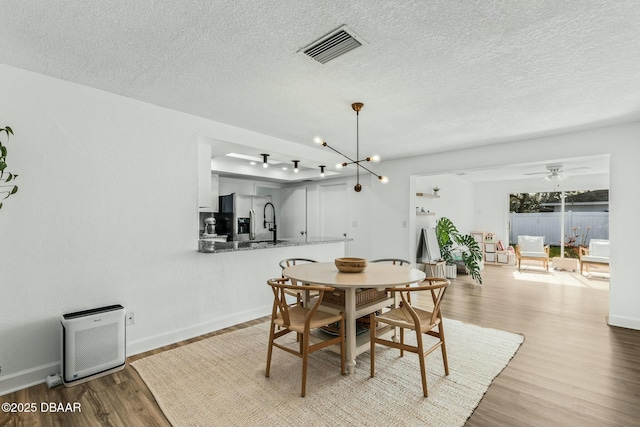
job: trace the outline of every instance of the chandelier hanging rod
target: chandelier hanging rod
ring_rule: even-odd
[[[342,153],[338,150],[330,146],[324,141],[320,137],[316,138],[316,142],[330,149],[346,158],[350,162],[345,162],[341,163],[341,167],[345,167],[351,164],[358,164],[364,169],[376,176],[379,177],[378,175],[359,163],[366,161],[371,162],[375,162],[379,161],[379,156],[371,156],[364,159],[358,160],[354,160],[348,156]]]
[[[338,150],[332,147],[325,141],[318,137],[315,141],[323,146],[328,148],[341,155],[346,158],[350,162],[344,162],[340,164],[343,168],[351,164],[355,164],[364,169],[381,180],[385,178],[377,174],[372,171],[365,166],[360,163],[367,161],[373,162],[377,162],[376,161],[377,156],[371,156],[361,160],[354,160],[348,156],[344,154]]]

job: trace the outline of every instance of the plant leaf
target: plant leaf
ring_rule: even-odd
[[[463,262],[474,280],[482,285],[482,278],[480,272],[480,263],[483,257],[482,252],[476,240],[470,235],[461,235],[450,219],[443,217],[436,222],[436,234],[442,257],[449,264],[454,264],[453,253],[454,249],[462,249],[461,254]]]

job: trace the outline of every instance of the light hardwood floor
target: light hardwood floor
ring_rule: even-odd
[[[495,380],[468,422],[466,426],[640,426],[640,332],[607,326],[608,302],[608,280],[601,278],[588,278],[570,273],[546,273],[534,267],[519,272],[515,269],[487,266],[483,273],[484,287],[475,286],[468,276],[459,276],[448,290],[443,302],[443,312],[446,317],[480,325],[525,334],[525,341],[511,362]],[[0,403],[81,402],[82,413],[0,414],[0,426],[166,426],[170,425],[135,370],[128,365],[123,371],[70,388],[59,387],[49,390],[44,384],[0,397]],[[168,347],[132,357],[129,361],[213,335],[259,323],[263,318]]]

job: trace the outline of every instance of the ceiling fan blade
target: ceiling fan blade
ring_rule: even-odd
[[[526,173],[523,175],[544,175],[549,174],[549,171],[545,171],[543,172],[538,172]]]
[[[584,166],[582,167],[577,167],[562,169],[561,172],[572,171],[587,170],[591,168]]]

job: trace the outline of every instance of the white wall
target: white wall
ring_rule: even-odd
[[[629,237],[630,230],[635,230],[637,214],[640,204],[636,197],[629,197],[633,185],[640,180],[640,170],[637,166],[637,161],[640,157],[640,123],[635,122],[630,124],[606,127],[585,131],[499,144],[460,151],[445,152],[436,154],[380,163],[377,172],[390,177],[390,183],[377,189],[369,210],[372,214],[373,239],[368,255],[374,257],[387,248],[396,248],[397,257],[410,258],[415,251],[415,241],[409,228],[402,228],[403,221],[410,221],[415,214],[413,193],[423,190],[416,187],[416,175],[438,175],[460,170],[495,167],[530,162],[543,162],[551,159],[610,154],[610,223],[611,257],[610,302],[609,323],[618,326],[640,329],[640,306],[636,302],[640,300],[640,288],[637,284],[637,273],[634,268],[635,251],[631,250],[632,241]],[[501,222],[493,223],[482,213],[487,209],[474,200],[471,205],[481,216],[475,226],[479,228],[499,227]],[[390,204],[394,206],[405,206],[404,210],[400,209],[394,210],[387,208]]]
[[[57,367],[60,351],[58,318],[64,313],[118,302],[136,313],[137,325],[128,329],[127,341],[136,351],[253,318],[265,309],[264,275],[279,274],[272,259],[255,260],[250,269],[233,253],[222,263],[220,255],[197,254],[197,135],[203,135],[252,146],[264,146],[285,152],[292,143],[10,67],[0,66],[0,121],[16,131],[9,143],[9,169],[19,175],[20,192],[6,201],[0,213],[0,357],[0,392],[41,379]],[[640,180],[640,122],[532,140],[380,163],[375,169],[392,180],[386,185],[362,178],[363,193],[349,192],[349,222],[358,221],[352,229],[348,252],[369,258],[391,255],[406,258],[415,252],[415,209],[416,175],[442,174],[455,170],[587,155],[611,154],[611,264],[610,323],[640,329],[640,290],[629,233],[635,229],[638,209],[637,198],[627,196],[632,184]],[[308,254],[318,259],[328,259],[345,249],[342,243],[323,254]],[[448,189],[439,182],[444,202]],[[293,248],[290,257],[301,252]],[[354,180],[347,179],[350,189]]]
[[[271,300],[265,279],[281,275],[277,260],[303,253],[299,246],[277,253],[275,249],[258,250],[252,259],[245,254],[201,254],[197,252],[198,219],[197,180],[197,135],[211,135],[249,145],[259,143],[286,151],[286,142],[89,88],[5,66],[0,66],[0,120],[16,132],[9,142],[8,165],[18,175],[19,192],[5,202],[0,214],[0,394],[41,381],[50,373],[57,372],[60,355],[60,316],[65,313],[119,303],[136,313],[136,325],[127,329],[129,353],[148,349],[268,314]],[[327,261],[344,254],[344,243],[303,247],[306,256]]]
[[[414,212],[416,207],[434,212],[436,216],[422,216],[416,215],[414,219],[415,225],[410,226],[410,230],[416,230],[413,234],[414,248],[416,248],[419,241],[419,236],[421,228],[434,228],[438,219],[445,217],[449,218],[462,234],[467,234],[476,229],[475,216],[475,191],[473,183],[451,174],[449,175],[422,176],[415,177],[413,186],[417,190],[410,195],[414,197]],[[432,189],[437,185],[440,189],[439,198],[416,197],[414,193],[432,193]],[[414,251],[408,259],[415,262],[415,251]]]

